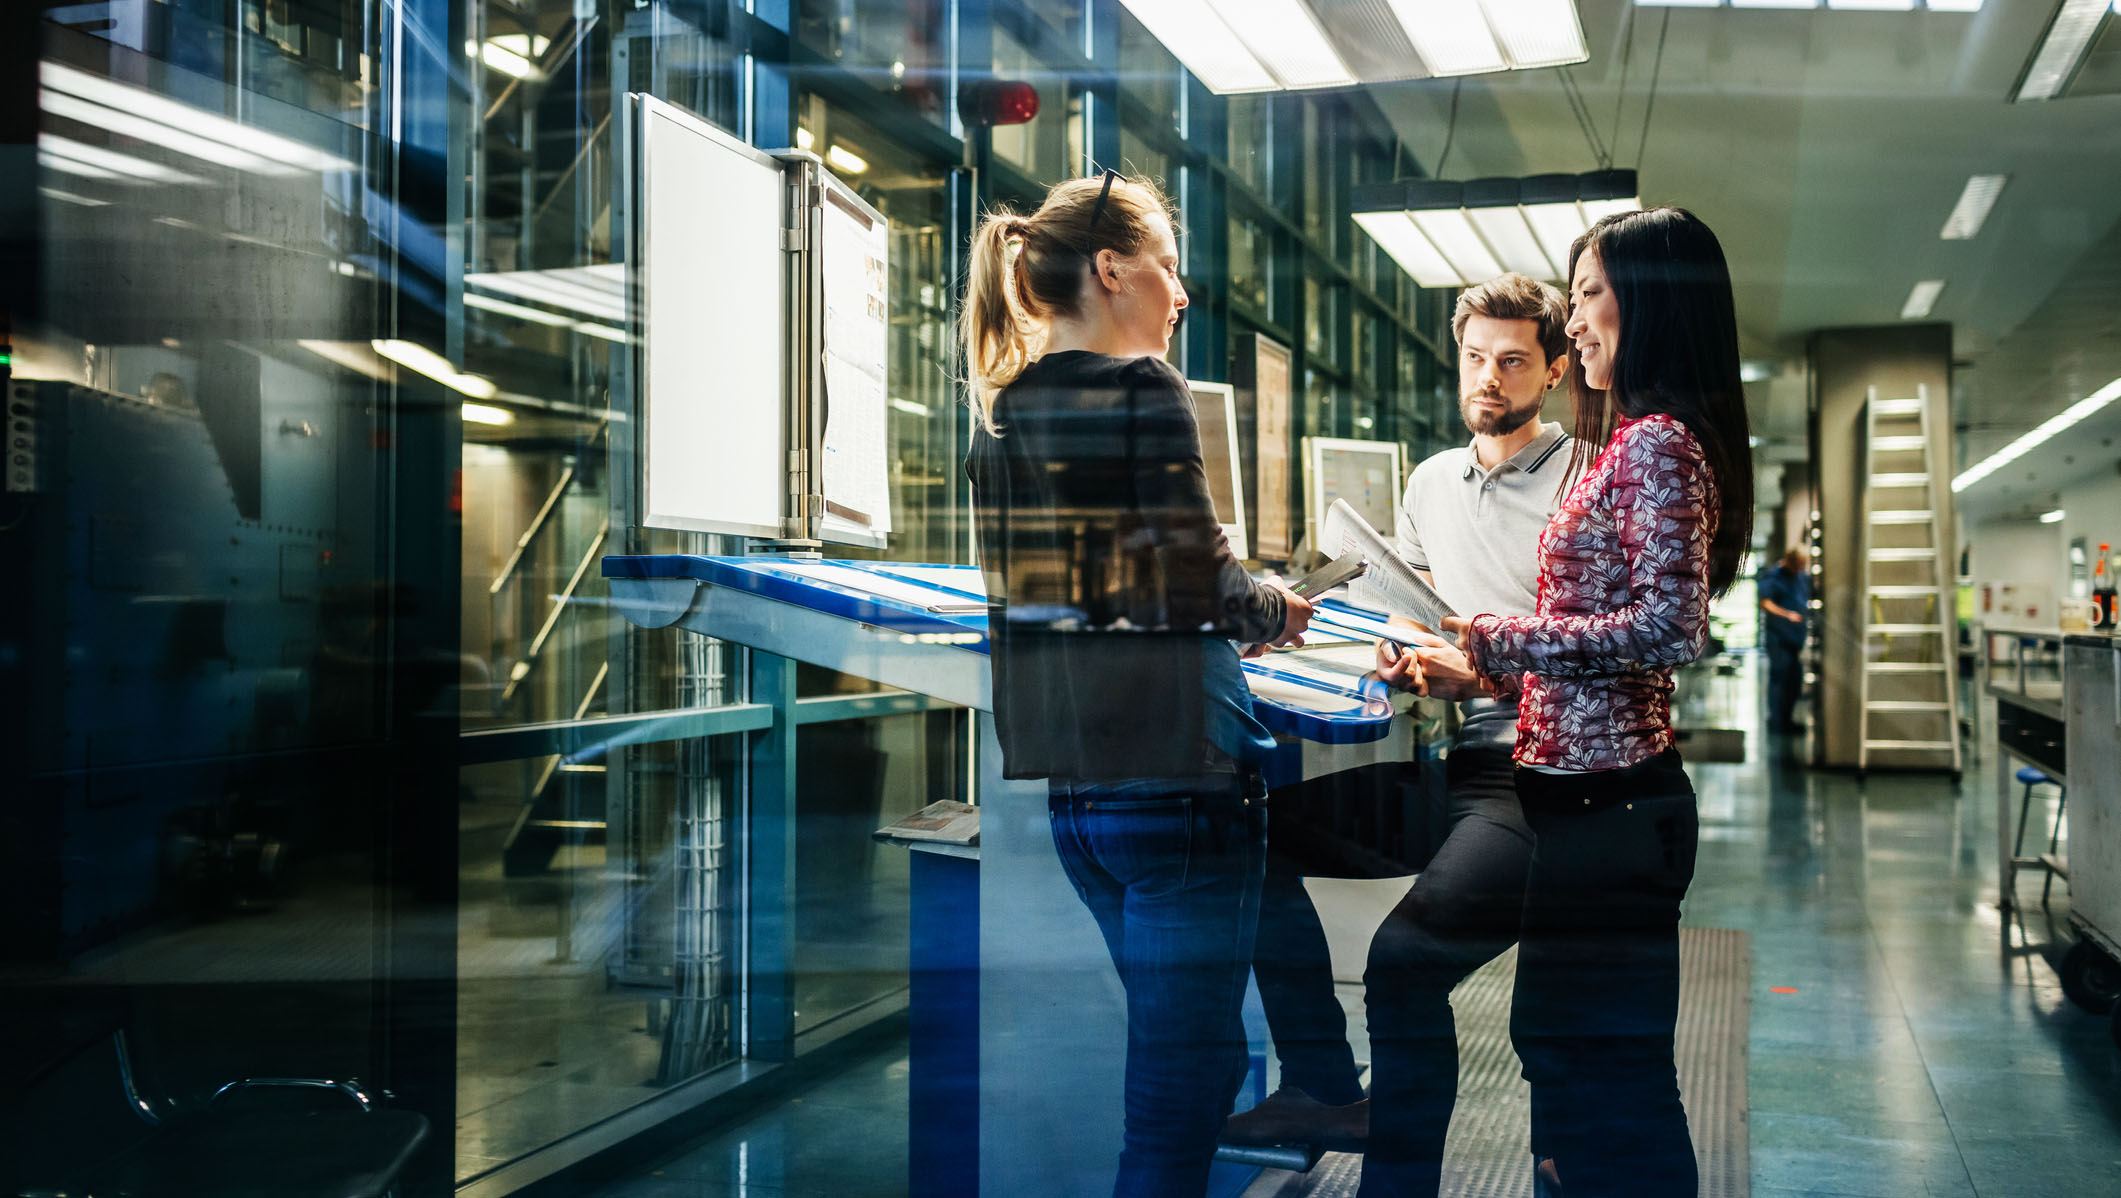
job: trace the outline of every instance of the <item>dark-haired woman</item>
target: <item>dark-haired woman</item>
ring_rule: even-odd
[[[968,461],[989,596],[994,714],[1007,777],[1047,779],[1053,835],[1062,866],[1101,930],[1127,995],[1124,1138],[1114,1193],[1125,1198],[1183,1198],[1204,1193],[1218,1132],[1248,1065],[1240,1014],[1252,954],[1265,852],[1266,807],[1257,764],[1274,742],[1254,718],[1233,639],[1265,645],[1292,641],[1307,627],[1311,606],[1289,591],[1251,581],[1224,539],[1211,501],[1189,391],[1163,358],[1186,303],[1168,203],[1153,185],[1108,175],[1056,184],[1036,213],[989,215],[974,236],[961,328],[980,422]]]
[[[1661,208],[1602,219],[1572,247],[1569,334],[1577,353],[1572,388],[1579,455],[1602,446],[1542,536],[1537,614],[1446,620],[1446,631],[1460,634],[1471,669],[1504,688],[1521,689],[1517,787],[1535,842],[1528,880],[1511,1033],[1533,1092],[1534,1141],[1554,1152],[1539,1168],[1542,1184],[1574,1197],[1692,1198],[1699,1180],[1673,1062],[1679,979],[1677,925],[1696,857],[1698,825],[1694,791],[1675,748],[1669,708],[1673,669],[1699,657],[1707,638],[1709,600],[1730,586],[1749,538],[1753,492],[1731,285],[1721,245],[1705,224],[1683,209]]]

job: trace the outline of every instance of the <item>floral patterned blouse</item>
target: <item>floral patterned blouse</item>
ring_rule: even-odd
[[[1482,614],[1470,620],[1464,641],[1472,667],[1506,690],[1522,687],[1516,760],[1521,764],[1575,772],[1628,768],[1660,753],[1674,741],[1669,714],[1672,668],[1698,658],[1707,638],[1710,550],[1720,511],[1714,482],[1697,439],[1682,422],[1658,413],[1623,423],[1541,535],[1537,614],[1526,618]]]

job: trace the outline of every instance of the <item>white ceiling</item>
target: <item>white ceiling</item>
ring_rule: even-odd
[[[1591,60],[1567,70],[1615,167],[1639,167],[1643,201],[1687,206],[1715,228],[1731,261],[1746,356],[1783,360],[1777,379],[1752,386],[1757,426],[1786,450],[1803,445],[1803,340],[1816,328],[1895,323],[1912,283],[1936,277],[1948,283],[1930,318],[1954,324],[1956,419],[1965,430],[1962,467],[2121,374],[2121,238],[2107,236],[2121,217],[2121,95],[2011,104],[2012,87],[2055,8],[2055,0],[1989,0],[1978,14],[1636,7],[1627,0],[1578,0]],[[1466,78],[1444,178],[1589,170],[1601,164],[1573,110],[1559,69]],[[1431,80],[1372,89],[1399,133],[1429,168],[1444,145],[1454,81]],[[2065,473],[2112,469],[2113,452],[2095,462],[2083,437],[2068,436],[2077,463],[2063,466],[2064,444],[2051,443],[1961,497],[1969,512],[2027,504],[2025,472],[2057,486]],[[1968,175],[2005,172],[2012,177],[1978,239],[1948,243],[1937,236]]]

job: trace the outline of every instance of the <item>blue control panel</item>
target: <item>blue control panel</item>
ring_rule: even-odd
[[[790,558],[657,555],[605,557],[602,567],[616,605],[631,622],[646,627],[676,626],[978,708],[987,708],[987,603],[977,567]],[[1357,670],[1352,648],[1329,662],[1306,653],[1279,652],[1244,664],[1257,718],[1271,730],[1325,745],[1356,745],[1381,740],[1391,732],[1394,709],[1388,694]],[[1383,618],[1337,604],[1314,617],[1313,636],[1367,645]]]

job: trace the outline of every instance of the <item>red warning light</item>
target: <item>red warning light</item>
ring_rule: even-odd
[[[1027,123],[1036,117],[1040,108],[1039,94],[1032,85],[1026,82],[989,79],[968,84],[960,91],[959,116],[967,126],[1006,126]]]
[[[1783,995],[1793,995],[1799,992],[1796,987],[1780,986],[1770,987],[1771,993]]]

